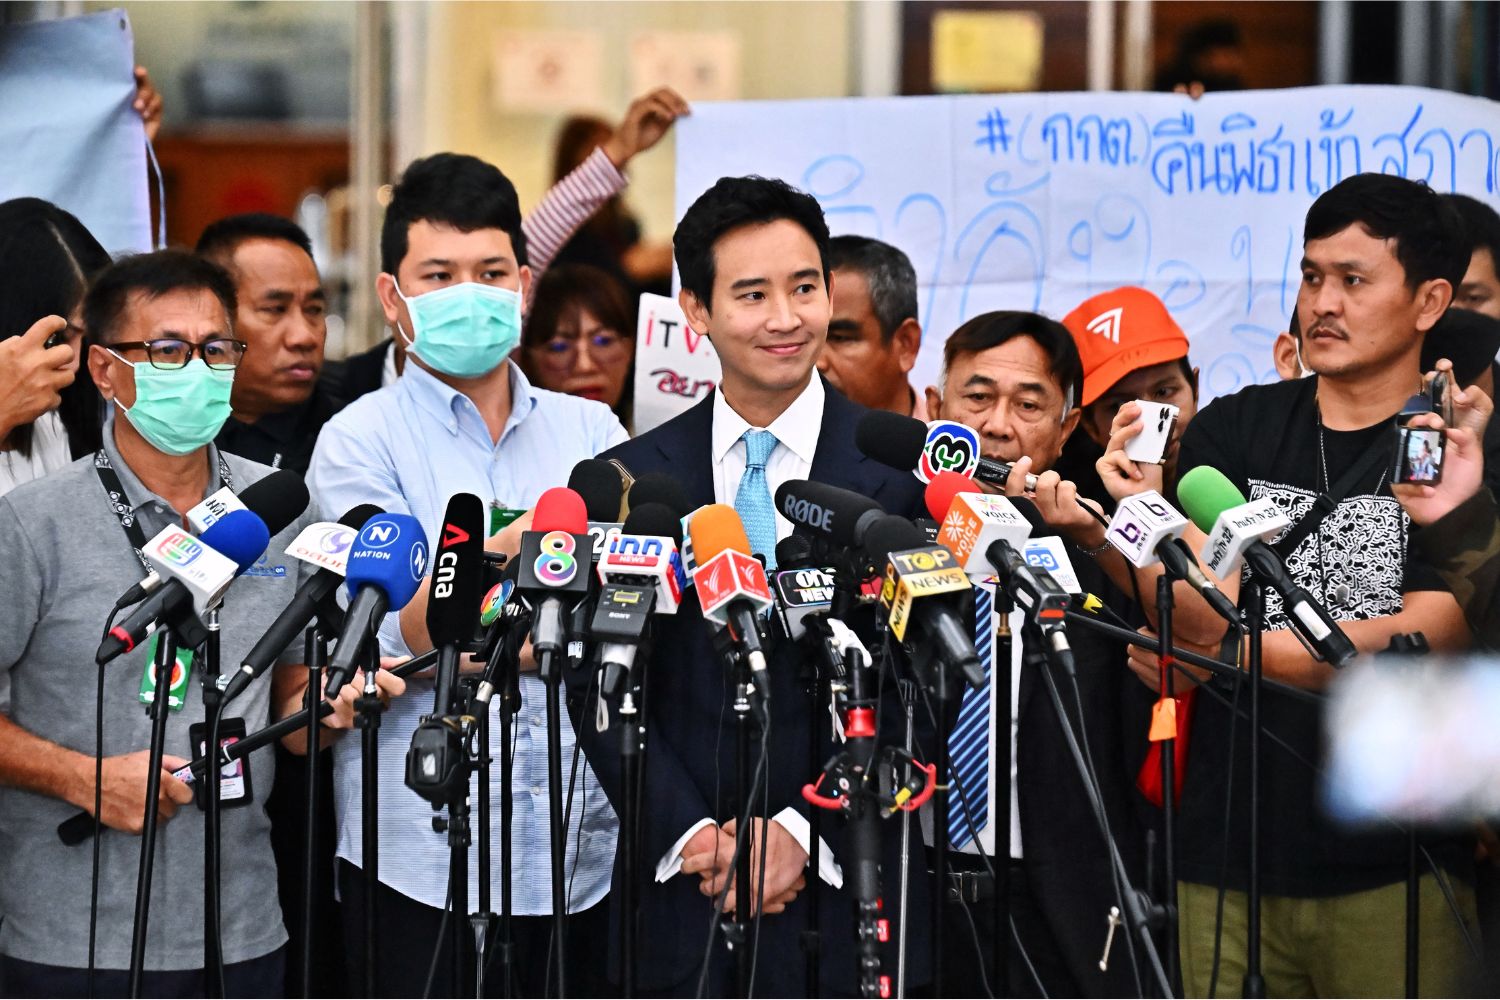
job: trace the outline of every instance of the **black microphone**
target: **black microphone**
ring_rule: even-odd
[[[568,486],[583,499],[588,521],[588,533],[591,540],[589,586],[587,594],[568,611],[568,658],[572,667],[580,666],[584,658],[589,624],[599,592],[599,583],[595,574],[609,532],[621,528],[624,487],[620,469],[609,461],[591,458],[576,463],[570,475]]]
[[[249,485],[237,497],[240,503],[264,522],[270,537],[277,535],[305,511],[311,499],[303,478],[290,470],[277,470]],[[127,590],[114,605],[117,611],[139,602],[161,586],[164,578],[153,570],[147,577]],[[200,538],[212,529],[211,525],[200,533]]]
[[[888,625],[896,639],[919,654],[913,658],[934,657],[960,674],[976,689],[985,683],[985,667],[978,659],[971,630],[964,623],[964,611],[972,600],[972,587],[953,554],[946,547],[927,543],[924,533],[909,521],[896,515],[884,515],[875,520],[864,534],[864,546],[871,555],[889,560],[888,574],[880,602],[889,610]]]
[[[324,524],[312,525],[298,537],[288,551],[294,557],[323,566],[300,586],[292,600],[246,656],[239,671],[227,678],[223,699],[226,704],[245,690],[254,679],[264,673],[318,614],[322,616],[326,628],[333,619],[342,617],[333,599],[335,591],[344,578],[344,564],[355,536],[371,518],[384,512],[374,504],[362,504],[348,511],[335,526]]]
[[[929,448],[929,426],[921,421],[889,411],[871,409],[862,416],[856,428],[856,444],[862,454],[889,467],[904,471],[915,471],[922,465],[924,454]],[[1011,472],[1012,464],[978,455],[970,458],[971,468],[953,469],[979,482],[1003,488]],[[1024,486],[1029,490],[1035,487],[1036,475],[1028,475]]]
[[[632,509],[651,503],[661,504],[671,511],[679,518],[686,515],[693,507],[679,481],[673,476],[663,473],[646,473],[632,485],[629,491],[629,504]]]
[[[778,487],[775,496],[775,508],[791,522],[829,536],[835,545],[844,548],[861,548],[871,527],[887,515],[878,503],[859,493],[807,480],[788,480]],[[923,545],[926,541],[918,541],[913,545]]]

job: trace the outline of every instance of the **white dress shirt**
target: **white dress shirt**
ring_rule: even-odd
[[[821,378],[814,372],[807,387],[766,429],[773,433],[778,440],[767,460],[765,471],[767,486],[772,497],[783,482],[809,477],[822,425],[825,393]],[[746,447],[741,437],[753,426],[732,408],[721,391],[714,394],[711,458],[716,502],[733,506],[746,465]],[[657,882],[664,882],[681,871],[681,850],[700,829],[716,822],[707,816],[685,832],[660,859],[656,873]],[[789,807],[770,818],[792,835],[806,852],[810,844],[810,825],[804,816]],[[842,886],[842,873],[827,843],[820,837],[819,876],[835,888]],[[790,535],[793,525],[778,513],[776,519],[778,541]]]

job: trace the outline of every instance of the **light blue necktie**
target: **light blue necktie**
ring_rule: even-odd
[[[748,429],[742,437],[746,450],[746,468],[740,480],[735,498],[734,505],[742,520],[753,551],[765,557],[768,571],[775,568],[776,528],[774,506],[769,491],[765,470],[766,463],[779,440],[768,430]]]
[[[948,739],[950,782],[951,787],[948,820],[949,841],[956,849],[966,846],[987,826],[989,818],[989,734],[991,729],[990,694],[992,675],[992,595],[988,585],[975,586],[975,649],[987,679],[980,688],[966,688],[961,701],[957,723]]]

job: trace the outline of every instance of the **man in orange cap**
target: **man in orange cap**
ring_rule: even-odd
[[[1189,364],[1189,340],[1158,297],[1143,288],[1126,286],[1087,299],[1064,318],[1063,323],[1073,337],[1083,366],[1082,415],[1079,426],[1100,449],[1106,447],[1117,412],[1139,400],[1171,404],[1179,408],[1178,420],[1163,457],[1165,483],[1174,483],[1178,446],[1181,436],[1197,411],[1198,371]]]

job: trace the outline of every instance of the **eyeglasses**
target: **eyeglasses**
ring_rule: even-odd
[[[576,362],[578,349],[579,337],[575,334],[570,336],[560,335],[549,340],[530,346],[541,364],[556,370],[570,370]],[[628,356],[631,340],[611,331],[601,331],[586,338],[590,355],[598,364],[610,364],[624,359]]]
[[[232,370],[238,367],[248,346],[245,342],[230,338],[215,338],[199,344],[177,339],[159,339],[150,341],[124,342],[104,345],[111,350],[142,349],[146,351],[149,362],[155,368],[171,370],[185,367],[195,354],[200,355],[209,368],[221,370]]]

